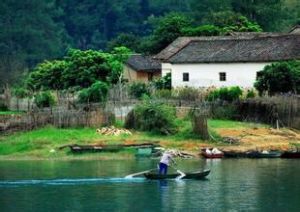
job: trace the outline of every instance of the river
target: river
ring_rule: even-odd
[[[13,211],[56,211],[183,211],[299,211],[300,205],[300,160],[270,159],[245,159],[201,160],[179,160],[179,169],[187,172],[207,168],[212,170],[206,180],[180,180],[152,181],[140,177],[132,179],[123,179],[125,175],[136,172],[150,169],[156,166],[157,161],[148,159],[138,159],[140,160],[107,161],[0,161],[0,212]]]

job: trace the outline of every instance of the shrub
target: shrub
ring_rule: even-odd
[[[237,107],[235,105],[231,105],[232,104],[228,105],[219,105],[213,108],[212,113],[212,117],[215,119],[220,119],[231,120],[236,118],[236,114],[238,113]]]
[[[246,98],[254,98],[256,95],[254,90],[252,89],[247,91]]]
[[[145,83],[141,82],[135,82],[131,84],[129,88],[130,95],[131,95],[136,98],[139,98],[139,100],[142,96],[147,95],[149,96],[150,94],[150,90],[149,88]]]
[[[170,90],[172,86],[171,85],[171,73],[167,73],[165,76],[158,79],[154,80],[154,85],[156,89],[168,89]]]
[[[228,88],[226,87],[214,90],[215,91],[210,92],[208,96],[207,95],[207,100],[209,101],[220,100],[232,102],[232,101],[237,100],[242,96],[243,92],[241,88],[237,86],[236,87],[232,87]]]
[[[46,92],[42,92],[36,95],[35,95],[34,99],[34,103],[38,106],[37,107],[41,108],[48,107],[55,105],[55,100],[53,96],[50,92],[51,91],[44,91]]]
[[[176,120],[176,113],[175,108],[161,103],[156,103],[149,100],[145,100],[134,108],[133,112],[129,113],[125,123],[125,127],[132,128],[143,131],[147,131],[166,135],[175,133],[176,131],[175,118]]]
[[[99,102],[103,102],[106,100],[108,91],[108,86],[106,83],[99,81],[98,81],[93,84],[92,85],[91,87],[81,90],[79,94],[79,101],[80,103]]]
[[[2,102],[0,102],[0,111],[8,111],[8,109],[7,105],[6,105]]]
[[[178,88],[174,91],[175,93],[175,97],[181,100],[191,101],[195,101],[195,100],[199,99],[200,95],[200,90],[192,87],[184,87],[182,88]]]
[[[259,76],[257,82],[253,86],[258,90],[260,95],[264,93],[268,93],[269,95],[273,95],[279,93],[300,93],[300,61],[291,61],[287,62],[280,62],[274,63],[270,65],[265,66],[263,70],[259,72]]]
[[[159,90],[156,90],[154,94],[154,95],[156,98],[160,98],[171,99],[172,97],[172,91],[167,89],[163,89]]]

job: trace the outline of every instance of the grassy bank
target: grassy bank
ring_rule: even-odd
[[[34,159],[49,159],[47,158],[68,159],[100,158],[124,158],[133,157],[135,151],[131,149],[119,152],[120,153],[105,153],[74,155],[68,149],[58,150],[60,146],[71,144],[118,144],[131,143],[152,142],[156,142],[167,148],[176,148],[186,150],[195,151],[202,145],[208,145],[213,143],[213,145],[223,145],[222,141],[204,141],[202,140],[191,132],[191,122],[183,120],[177,120],[178,129],[178,133],[171,136],[164,136],[143,132],[133,132],[133,135],[107,136],[96,133],[96,129],[90,128],[66,129],[58,129],[51,126],[27,132],[20,132],[10,135],[0,137],[0,159],[25,159],[29,158]],[[256,127],[263,128],[266,126],[260,125],[233,121],[215,120],[209,120],[209,127],[211,134],[218,138],[218,130],[223,129],[244,129]],[[49,152],[54,149],[55,151]]]
[[[0,115],[19,115],[24,113],[25,112],[17,111],[0,111]]]

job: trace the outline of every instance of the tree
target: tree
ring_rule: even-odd
[[[122,46],[127,47],[127,48],[132,50],[135,52],[139,52],[140,45],[141,41],[140,37],[136,36],[132,34],[128,34],[122,33],[107,43],[107,49],[110,51],[112,51],[114,48]]]
[[[190,27],[192,23],[191,19],[186,16],[182,14],[176,13],[171,13],[157,19],[153,20],[154,30],[153,35],[148,38],[149,39],[148,44],[150,46],[146,46],[147,50],[148,48],[149,53],[153,54],[157,53],[163,49],[172,42],[178,37],[182,35],[181,31],[184,28]],[[147,51],[146,48],[145,51]]]
[[[130,51],[125,47],[118,47],[113,50],[112,53],[107,53],[100,51],[89,50],[85,51],[74,49],[70,49],[66,56],[61,60],[46,61],[37,65],[28,76],[26,79],[26,83],[27,89],[34,91],[45,90],[53,90],[74,89],[87,88],[96,82],[99,81],[105,82],[109,84],[118,82],[122,76],[123,64],[130,55]]]
[[[79,92],[79,102],[84,103],[100,102],[104,102],[106,99],[108,92],[109,87],[108,84],[100,81],[97,81],[91,85],[91,87],[84,89]]]
[[[247,17],[251,20],[256,22],[266,31],[275,31],[279,30],[283,28],[285,20],[290,19],[290,12],[286,6],[286,2],[283,0],[232,0],[232,5],[233,11],[241,14]]]
[[[257,23],[249,21],[246,17],[240,14],[229,11],[224,11],[226,12],[220,12],[211,14],[208,18],[207,16],[207,18],[210,23],[217,27],[222,28],[223,33],[227,34],[231,32],[260,32],[263,30],[262,29]]]
[[[56,19],[60,15],[58,10],[56,10],[53,0],[25,0],[21,1],[15,0],[2,0],[0,3],[0,29],[0,73],[2,84],[6,82],[10,82],[24,70],[28,67],[32,67],[37,63],[47,58],[53,58],[62,55],[64,47],[64,29]]]
[[[270,65],[265,66],[263,70],[259,72],[259,76],[257,81],[254,85],[257,90],[259,91],[260,95],[264,93],[268,93],[269,95],[273,95],[277,93],[300,93],[300,61],[291,61],[289,62],[280,62],[274,63]]]

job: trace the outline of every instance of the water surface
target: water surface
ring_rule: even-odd
[[[179,161],[179,168],[183,171],[193,171],[210,167],[211,173],[206,180],[181,180],[151,181],[140,177],[133,179],[123,179],[128,174],[154,168],[158,162],[154,160],[143,159],[139,160],[107,161],[0,161],[0,211],[299,211],[300,203],[300,189],[299,185],[300,169],[300,160],[270,159],[258,159],[190,160]]]

